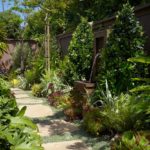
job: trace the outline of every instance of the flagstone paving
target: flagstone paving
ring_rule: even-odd
[[[43,146],[45,150],[90,150],[91,148],[86,145],[86,143],[79,139],[78,136],[73,136],[73,134],[80,132],[78,127],[72,123],[67,122],[60,117],[60,120],[59,117],[59,113],[53,111],[51,107],[47,104],[46,106],[46,101],[45,101],[41,98],[36,98],[32,96],[31,95],[29,91],[24,91],[20,89],[16,88],[13,88],[12,91],[14,94],[16,98],[16,100],[20,108],[24,106],[27,106],[27,109],[25,115],[31,118],[37,125],[39,129],[39,133],[44,140],[43,141]]]
[[[74,141],[71,141],[67,142],[69,141],[60,142],[50,143],[44,144],[42,145],[46,148],[44,149],[51,150],[69,150],[67,149],[72,150],[86,150],[87,148],[86,144],[85,144],[80,140],[72,140]]]

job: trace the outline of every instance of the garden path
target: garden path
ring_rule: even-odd
[[[91,148],[87,146],[83,140],[81,140],[79,135],[80,130],[77,125],[67,122],[66,121],[62,119],[62,114],[60,111],[56,111],[55,109],[50,107],[47,103],[45,99],[33,97],[29,91],[24,91],[20,89],[16,88],[13,88],[12,90],[16,98],[19,108],[24,107],[22,106],[27,106],[27,109],[25,115],[26,116],[30,117],[37,125],[39,129],[39,133],[41,136],[43,140],[43,146],[45,150],[87,150],[91,149]]]

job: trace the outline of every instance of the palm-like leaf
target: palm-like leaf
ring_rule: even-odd
[[[141,63],[150,64],[150,57],[145,57],[147,56],[143,57],[139,57],[129,58],[128,61],[133,62],[137,62]]]
[[[143,86],[139,86],[130,90],[130,92],[139,92],[146,91],[144,92],[148,91],[146,92],[150,91],[150,85],[141,85]]]

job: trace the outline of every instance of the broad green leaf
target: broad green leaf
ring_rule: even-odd
[[[11,150],[44,150],[41,146],[37,146],[31,145],[29,142],[28,144],[24,142],[24,143],[19,144],[21,145],[13,146],[12,145]]]
[[[18,116],[19,117],[11,117],[10,119],[12,127],[13,126],[18,125],[16,124],[25,125],[34,129],[37,129],[37,127],[30,119],[26,117],[22,117]]]
[[[145,91],[150,91],[150,85],[142,85],[144,86],[139,86],[130,90],[130,92],[139,92],[142,91],[140,92]]]
[[[143,63],[150,64],[150,57],[137,57],[133,58],[129,58],[128,61],[132,62],[136,62]]]
[[[24,116],[25,112],[27,108],[25,105],[24,108],[23,106],[19,112],[18,112],[17,116],[21,116],[20,117]]]
[[[150,78],[132,78],[133,81],[141,81],[150,82]]]

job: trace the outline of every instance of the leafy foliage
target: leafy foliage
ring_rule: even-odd
[[[6,50],[7,46],[4,42],[4,41],[6,37],[6,32],[4,28],[4,24],[2,23],[0,23],[0,57],[1,59],[2,55]]]
[[[14,38],[14,39],[19,37],[20,36],[20,32],[21,30],[20,26],[22,22],[22,20],[19,15],[16,14],[11,11],[4,11],[6,12],[1,12],[0,15],[0,23],[1,21],[4,25],[4,28],[7,34],[7,38]]]
[[[102,92],[102,94],[99,98],[99,100],[95,103],[97,107],[99,106],[99,114],[99,118],[101,118],[103,126],[105,127],[107,131],[112,132],[110,133],[123,132],[129,130],[133,130],[149,129],[149,124],[150,120],[149,115],[149,107],[150,99],[149,94],[145,95],[137,95],[121,94],[118,96],[112,96],[112,95],[108,87],[107,81],[106,83],[106,92]],[[100,107],[98,101],[101,104]]]
[[[4,98],[5,97],[0,97],[0,125],[2,125],[7,124],[9,119],[6,117],[11,116],[15,116],[17,114],[18,110],[18,108],[14,99]]]
[[[141,63],[150,64],[150,57],[136,57],[132,58],[129,58],[128,61],[133,62],[137,62]]]
[[[32,94],[37,97],[39,97],[43,96],[43,89],[44,89],[42,85],[43,84],[34,84],[31,89],[32,89]]]
[[[38,83],[39,81],[39,76],[37,76],[37,73],[35,69],[33,70],[27,70],[25,73],[25,78],[27,82],[27,89],[30,89],[34,83]]]
[[[51,69],[50,72],[45,70],[45,73],[42,74],[41,83],[43,87],[44,87],[43,92],[46,91],[50,90],[52,91],[48,91],[51,92],[58,91],[66,92],[65,93],[70,91],[71,89],[72,88],[68,85],[64,84],[60,74],[60,71],[56,69],[56,70]],[[50,83],[51,84],[53,85],[53,91],[51,89],[51,88],[48,87]]]
[[[28,60],[31,59],[32,55],[31,49],[30,48],[28,44],[26,43],[22,43],[24,44],[18,44],[15,49],[13,55],[13,65],[14,69],[16,69],[20,68],[24,70],[26,70],[26,69],[28,66]],[[20,65],[23,64],[23,66]],[[24,68],[21,68],[22,67]]]
[[[81,21],[81,22],[76,29],[77,30],[73,33],[73,37],[69,46],[69,57],[68,68],[66,69],[66,73],[65,78],[66,76],[66,81],[68,81],[68,83],[73,84],[73,81],[78,80],[84,80],[89,78],[90,70],[92,62],[92,58],[93,40],[93,35],[91,26],[88,24],[87,20],[82,18]]]
[[[24,112],[25,114],[26,107],[24,107],[19,111],[15,100],[13,96],[13,95],[10,94],[10,90],[8,85],[7,84],[4,80],[0,78],[0,90],[1,88],[0,97],[0,146],[2,150],[43,150],[43,148],[41,146],[41,140],[38,134],[37,133],[37,127],[29,118],[25,117],[24,116]]]
[[[6,150],[6,149],[11,150],[22,150],[26,149],[31,150],[43,150],[43,148],[41,146],[41,141],[39,135],[37,135],[37,131],[34,124],[27,118],[23,117],[10,117],[10,124],[9,122],[8,126],[1,126],[0,129],[0,146]]]
[[[110,17],[111,16],[117,12],[122,6],[124,3],[128,2],[133,6],[134,6],[145,3],[149,3],[149,0],[136,0],[138,1],[132,0],[125,0],[121,1],[117,0],[92,0],[88,1],[84,0],[70,0],[70,3],[68,4],[68,8],[66,12],[66,16],[67,24],[68,29],[70,30],[76,27],[76,26],[80,21],[80,16],[82,16],[88,18],[88,21],[95,21]]]
[[[122,4],[127,2],[127,0],[120,1],[118,0],[89,0],[91,1],[83,0],[56,0],[58,1],[48,0],[42,1],[36,0],[38,1],[28,0],[28,1],[24,0],[23,2],[23,6],[26,6],[27,11],[28,9],[32,10],[32,13],[31,12],[27,20],[27,21],[29,25],[26,30],[28,35],[28,37],[33,37],[34,35],[43,34],[44,30],[43,32],[44,27],[43,25],[45,17],[45,13],[47,13],[49,17],[48,17],[51,23],[52,31],[54,35],[59,34],[65,32],[73,31],[77,26],[80,22],[80,17],[82,16],[88,19],[88,21],[95,21],[103,19],[111,16],[122,7]],[[128,0],[129,3],[133,6],[135,6],[141,4],[149,3],[149,0]],[[41,8],[41,9],[37,12],[37,8]],[[38,17],[40,19],[34,19]]]
[[[91,111],[87,112],[83,120],[83,124],[82,124],[83,126],[86,130],[87,131],[92,134],[95,135],[99,135],[99,133],[104,131],[105,129],[101,115],[100,110],[97,108],[93,108]]]
[[[37,60],[32,59],[34,60],[30,63],[30,65],[29,69],[26,70],[24,74],[25,79],[27,83],[26,84],[27,89],[30,89],[34,83],[40,83],[40,78],[41,78],[44,71],[44,60],[42,58],[44,57],[40,56],[35,59]]]
[[[149,140],[148,138],[150,133],[148,132],[135,132],[135,133],[132,131],[128,131],[124,133],[123,134],[123,135],[115,140],[116,141],[112,144],[112,148],[110,149],[115,150],[132,150],[130,149],[136,150],[134,149],[139,150],[149,150],[150,146]]]
[[[90,110],[90,107],[88,103],[88,99],[87,95],[84,95],[80,92],[73,89],[73,90],[70,91],[70,94],[66,102],[66,105],[64,105],[65,107],[64,112],[68,120],[73,120],[82,119],[86,113]]]
[[[138,86],[130,90],[130,92],[141,92],[145,94],[143,95],[147,95],[149,98],[150,87],[149,82],[150,84],[150,78],[133,78],[133,80],[143,81],[147,83],[149,85],[144,85]],[[150,64],[150,57],[149,56],[145,57],[147,56],[143,57],[139,57],[129,58],[128,61],[136,63]],[[146,73],[149,74],[149,73],[150,72]],[[147,67],[148,69],[148,66]]]
[[[6,43],[2,42],[0,42],[0,59],[4,53],[5,52],[6,52],[7,47]]]
[[[104,122],[103,122],[106,128],[110,131],[122,132],[125,131],[133,129],[140,129],[144,128],[144,129],[148,128],[148,124],[146,120],[148,120],[147,112],[149,108],[148,106],[149,104],[149,100],[141,97],[139,98],[137,98],[133,96],[126,95],[122,95],[117,98],[114,104],[114,107],[110,107],[109,105],[105,106],[102,112],[102,116],[104,117]]]
[[[24,37],[28,39],[33,38],[31,39],[37,40],[37,38],[39,42],[39,38],[43,35],[44,35],[44,30],[45,20],[44,22],[45,17],[44,13],[43,13],[40,11],[33,13],[32,14],[28,16],[27,21],[28,24],[27,25],[25,28]]]
[[[22,89],[24,90],[28,89],[28,83],[26,79],[27,78],[25,78],[21,76],[17,76],[17,79],[19,83],[17,86]]]
[[[10,97],[11,95],[10,86],[9,85],[4,79],[0,78],[0,96]]]
[[[114,24],[111,32],[108,39],[106,47],[103,51],[102,53],[101,60],[101,70],[98,79],[100,80],[99,82],[104,88],[104,80],[107,79],[111,89],[113,90],[113,94],[116,94],[127,91],[131,87],[133,87],[133,81],[130,79],[138,72],[134,65],[128,62],[127,59],[133,57],[142,55],[143,51],[144,43],[143,31],[142,27],[137,20],[134,15],[134,10],[128,3],[124,5],[122,10],[118,12],[116,16],[116,20]]]

